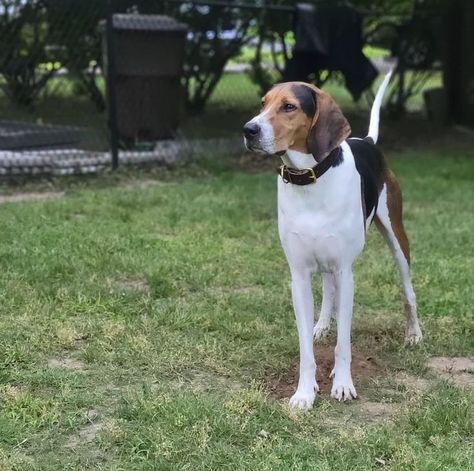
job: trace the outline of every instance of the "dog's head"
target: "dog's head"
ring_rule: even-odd
[[[289,150],[294,150],[306,153],[311,153],[318,162],[324,159],[331,151],[342,143],[351,133],[350,125],[340,109],[330,96],[315,86],[301,82],[289,82],[276,85],[262,98],[262,111],[243,127],[245,144],[249,150],[267,154],[282,154]]]

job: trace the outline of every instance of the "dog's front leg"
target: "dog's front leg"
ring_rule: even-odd
[[[353,290],[354,292],[352,267],[347,267],[336,274],[337,301],[337,344],[335,350],[335,365],[332,374],[334,378],[331,392],[331,396],[339,400],[349,400],[357,397],[356,391],[353,384],[351,373],[351,327],[353,308]]]
[[[299,378],[297,390],[290,400],[290,406],[294,408],[307,409],[312,407],[316,394],[319,389],[316,380],[316,365],[314,356],[313,345],[314,305],[311,282],[311,274],[308,270],[303,272],[292,272],[292,296],[299,339],[300,359]]]

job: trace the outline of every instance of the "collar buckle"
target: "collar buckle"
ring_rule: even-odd
[[[285,184],[290,183],[290,173],[287,168],[286,165],[281,165],[280,168],[280,175],[282,179],[282,180]],[[287,180],[285,177],[285,169],[289,178]]]
[[[305,170],[309,172],[310,174],[309,178],[314,180],[313,183],[315,183],[317,182],[317,178],[315,172],[313,168],[306,168]]]

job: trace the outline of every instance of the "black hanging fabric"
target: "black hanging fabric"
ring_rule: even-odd
[[[302,80],[307,81],[310,74],[324,70],[339,71],[344,75],[347,88],[355,100],[359,98],[362,92],[371,86],[378,74],[377,70],[362,51],[364,44],[362,34],[362,19],[360,14],[350,7],[344,6],[316,6],[308,4],[297,4],[294,27],[295,41],[292,58],[288,62],[284,75],[284,81]]]

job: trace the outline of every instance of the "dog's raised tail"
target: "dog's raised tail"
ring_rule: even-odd
[[[386,75],[376,94],[371,110],[369,127],[368,136],[373,140],[374,144],[378,141],[379,130],[380,110],[385,92],[390,80],[393,72],[392,68]]]

